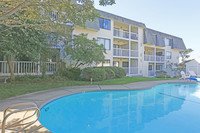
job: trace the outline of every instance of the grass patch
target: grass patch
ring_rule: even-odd
[[[42,80],[31,80],[19,81],[3,84],[5,83],[0,83],[0,100],[7,98],[25,94],[39,91],[44,90],[59,88],[65,87],[76,86],[90,85],[90,82],[86,81],[74,81],[63,79],[52,79],[44,80],[40,79]],[[114,79],[96,82],[93,82],[93,85],[118,85],[125,84],[142,81],[151,81],[164,80],[168,80],[172,78],[163,79],[161,78],[153,78],[135,77],[123,77],[125,78]]]
[[[10,83],[5,83],[7,84],[1,83],[0,86],[0,100],[7,98],[24,94],[35,92],[43,90],[53,89],[58,88],[74,86],[78,86],[89,85],[90,83],[91,82],[79,81],[61,80],[40,80],[42,81],[37,81],[33,82],[29,81],[21,81]]]

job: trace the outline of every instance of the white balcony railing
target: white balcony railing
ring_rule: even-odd
[[[150,77],[154,77],[155,76],[155,72],[153,70],[149,70],[148,73],[149,78]]]
[[[130,67],[130,74],[133,75],[137,75],[138,73],[138,67]],[[129,73],[129,67],[122,67],[126,72],[128,76]]]
[[[125,57],[129,57],[129,49],[125,49],[115,48],[113,50],[113,55],[116,56]]]
[[[40,63],[39,62],[23,61],[11,61],[11,62],[14,72],[15,75],[40,75],[41,73],[40,67]],[[6,76],[10,75],[9,65],[8,65],[7,61],[0,61],[0,76]],[[56,63],[54,62],[46,62],[46,73],[49,74],[53,74],[56,70]]]
[[[113,56],[125,57],[129,57],[129,49],[128,49],[114,48],[113,51]],[[131,57],[138,57],[138,51],[136,50],[131,50]]]
[[[131,50],[131,57],[138,57],[138,50]]]
[[[138,73],[138,67],[131,67],[130,70],[130,74],[137,75]]]
[[[127,31],[114,28],[114,36],[117,37],[122,38],[129,39],[129,32]],[[138,34],[136,33],[132,33],[131,31],[130,35],[131,33],[131,39],[134,40],[138,40]]]
[[[155,56],[153,55],[144,55],[144,61],[155,61]]]
[[[165,61],[165,57],[163,56],[147,55],[144,55],[144,61],[155,61],[155,59],[156,57],[156,61],[159,62],[164,62]]]
[[[165,57],[163,56],[156,56],[156,61],[159,62],[164,62],[165,61]]]

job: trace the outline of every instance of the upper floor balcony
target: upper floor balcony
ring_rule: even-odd
[[[161,56],[149,55],[144,55],[144,61],[150,61],[155,62],[153,61],[160,62],[164,62],[165,60],[165,56]]]
[[[122,57],[129,57],[129,49],[115,48],[113,50],[113,56]],[[130,50],[130,57],[138,57],[138,50]]]
[[[113,35],[118,38],[127,39],[129,39],[129,35],[130,35],[130,39],[133,40],[138,40],[138,34],[136,33],[130,32],[125,30],[117,29],[119,28],[114,28],[114,34]]]

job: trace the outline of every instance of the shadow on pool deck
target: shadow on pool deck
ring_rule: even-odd
[[[4,110],[8,107],[14,104],[16,104],[28,102],[33,102],[37,104],[40,108],[46,103],[51,100],[64,96],[73,94],[78,93],[92,91],[112,90],[134,90],[151,88],[159,84],[170,83],[197,83],[193,81],[174,79],[176,80],[168,80],[156,81],[152,81],[136,82],[124,85],[98,85],[82,86],[78,86],[61,88],[48,90],[42,91],[37,92],[23,95],[10,98],[2,100],[0,100],[0,126],[2,121],[3,115],[3,110]],[[39,122],[39,121],[33,125],[27,132],[30,133],[49,133],[49,131],[42,126]],[[11,121],[17,117],[20,117],[18,116],[13,116],[10,121]],[[0,127],[1,129],[1,125]]]

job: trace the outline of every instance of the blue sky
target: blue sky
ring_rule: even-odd
[[[200,41],[199,43],[200,35],[200,0],[116,0],[116,4],[115,5],[103,7],[98,5],[98,0],[96,0],[95,3],[95,7],[98,9],[112,13],[121,16],[137,21],[144,23],[149,28],[173,35],[183,38],[184,41],[187,48],[191,48],[195,51],[191,53],[191,58],[195,58],[200,56]]]

